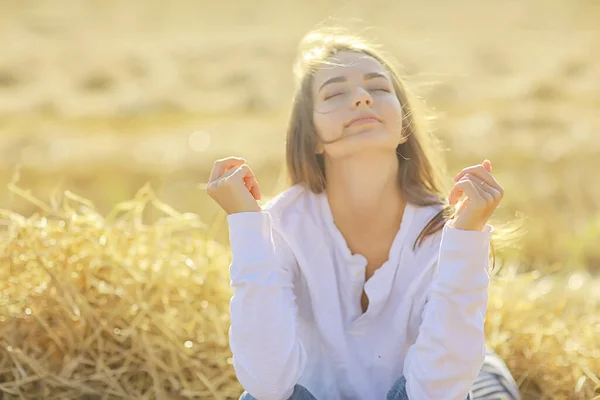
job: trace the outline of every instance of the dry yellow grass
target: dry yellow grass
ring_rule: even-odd
[[[69,193],[59,208],[46,205],[41,213],[26,218],[7,211],[0,212],[7,222],[7,232],[0,245],[0,289],[2,293],[0,323],[0,390],[5,398],[79,399],[83,398],[160,399],[216,399],[233,398],[237,389],[227,339],[229,300],[231,296],[227,269],[228,255],[224,248],[208,239],[198,215],[179,213],[159,201],[146,185],[132,201],[117,205],[106,218],[96,212],[90,202]],[[155,209],[163,215],[154,225],[146,225],[142,218],[147,206]]]
[[[118,205],[105,217],[99,214],[89,201],[68,192],[60,205],[46,205],[17,188],[12,188],[43,210],[27,218],[4,209],[1,213],[7,227],[0,246],[0,389],[6,398],[91,399],[236,399],[243,390],[235,378],[227,343],[228,309],[231,294],[228,275],[229,254],[225,248],[207,238],[207,232],[197,215],[179,213],[158,199],[147,185],[130,201]],[[600,369],[600,280],[582,272],[543,277],[539,272],[520,274],[506,267],[492,284],[486,327],[488,342],[507,362],[520,386],[525,399],[592,399],[600,388],[598,373]],[[147,224],[143,213],[150,206],[162,214],[155,224]]]
[[[420,96],[438,119],[431,124],[447,147],[446,157],[451,172],[488,157],[507,194],[494,220],[503,221],[524,213],[527,232],[517,249],[504,249],[499,255],[504,268],[492,287],[487,325],[488,339],[516,374],[525,395],[532,399],[591,399],[600,374],[599,355],[600,188],[592,175],[600,166],[600,25],[600,4],[594,1],[536,0],[498,4],[490,1],[307,1],[297,4],[267,0],[244,2],[173,1],[57,0],[50,3],[7,1],[0,3],[0,184],[16,181],[40,199],[48,199],[50,211],[10,190],[0,191],[0,207],[12,212],[2,216],[1,246],[0,389],[14,394],[18,387],[28,399],[41,386],[60,398],[80,396],[82,390],[111,390],[115,397],[148,391],[145,396],[185,388],[182,398],[231,398],[240,393],[227,360],[231,356],[223,342],[227,296],[227,231],[221,214],[200,188],[215,158],[234,154],[244,156],[255,169],[265,194],[279,191],[286,121],[292,93],[291,67],[298,39],[327,16],[338,16],[345,25],[354,17],[402,63],[408,86]],[[188,220],[172,212],[169,226],[164,226],[164,209],[146,207],[141,226],[128,216],[105,217],[117,205],[132,198],[147,181],[165,203],[198,216]],[[67,188],[94,202],[96,209],[63,210],[61,193]],[[142,299],[157,307],[147,326],[124,310]],[[186,281],[178,275],[157,283],[167,265],[178,274],[190,273]],[[138,262],[144,258],[164,263],[155,274]],[[118,243],[110,257],[102,251],[101,241]],[[178,285],[195,294],[187,303],[174,287]],[[160,341],[160,358],[147,350],[153,341]],[[128,366],[107,369],[106,356]],[[154,198],[144,190],[131,206]],[[52,258],[27,258],[41,248]],[[79,304],[80,321],[72,320],[72,304]],[[168,292],[169,308],[154,295]],[[62,259],[64,271],[46,265]],[[184,266],[187,259],[195,260],[197,271]],[[207,232],[195,225],[201,219],[210,228]],[[114,228],[127,223],[128,236]],[[193,286],[193,278],[206,281],[203,287]]]

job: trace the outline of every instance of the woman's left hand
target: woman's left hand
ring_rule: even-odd
[[[452,189],[449,196],[449,204],[453,205],[459,201],[463,194],[466,194],[466,198],[458,207],[454,219],[450,222],[450,226],[459,229],[481,231],[485,226],[489,218],[500,202],[504,194],[504,190],[498,183],[493,176],[491,163],[488,159],[481,164],[469,167],[462,170],[454,179],[456,183]]]

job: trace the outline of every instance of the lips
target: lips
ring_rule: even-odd
[[[372,123],[377,123],[382,121],[377,117],[373,115],[369,114],[370,115],[361,115],[354,118],[353,118],[345,124],[345,127],[349,127],[355,125],[362,125]]]

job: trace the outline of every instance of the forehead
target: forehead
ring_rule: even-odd
[[[388,76],[388,72],[384,66],[371,56],[361,53],[342,51],[326,60],[326,63],[315,71],[313,82],[313,86],[318,87],[327,80],[333,77],[344,76],[349,78],[354,75],[361,75],[372,72],[378,72]]]

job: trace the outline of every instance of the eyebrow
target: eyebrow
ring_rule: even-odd
[[[337,76],[339,77],[334,77],[329,79],[323,83],[319,89],[319,92],[327,85],[335,83],[346,82],[347,80],[348,79],[344,76]],[[387,79],[387,78],[384,74],[377,72],[372,72],[370,73],[364,74],[363,78],[364,80],[368,80],[378,78],[382,78]]]

